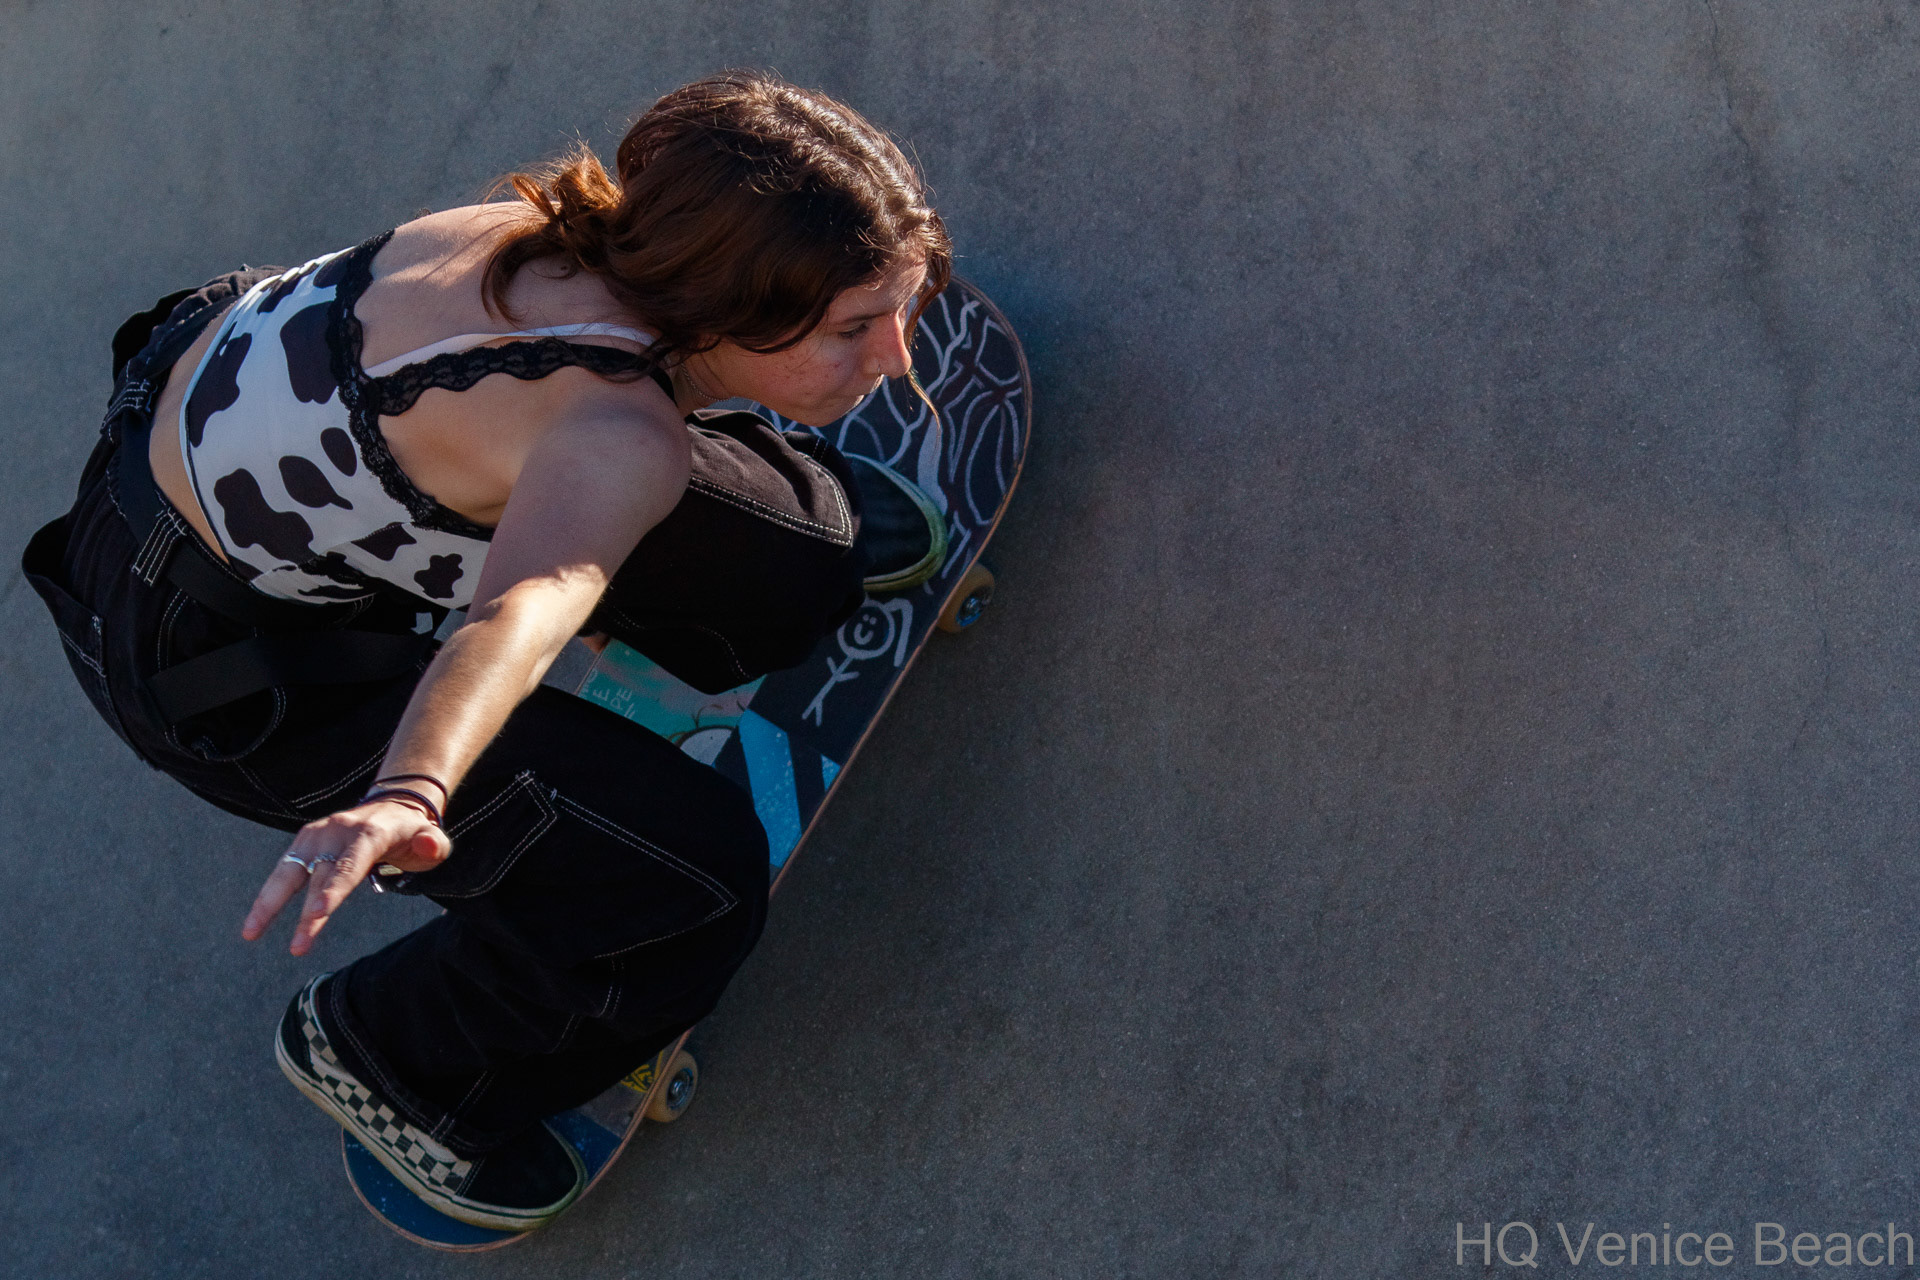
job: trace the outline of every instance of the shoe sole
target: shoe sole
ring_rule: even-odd
[[[886,465],[860,454],[860,459],[878,471],[914,504],[928,524],[930,543],[929,551],[916,563],[888,574],[871,576],[863,580],[863,588],[871,594],[895,593],[917,587],[932,579],[944,563],[949,546],[946,517],[917,486]]]
[[[417,1172],[389,1153],[378,1139],[366,1131],[296,1064],[287,1053],[283,1038],[277,1030],[274,1039],[276,1061],[287,1080],[307,1098],[321,1108],[421,1201],[440,1213],[470,1225],[517,1233],[542,1227],[570,1207],[584,1189],[586,1178],[585,1164],[571,1145],[555,1135],[567,1152],[576,1174],[575,1189],[556,1207],[518,1214],[486,1209],[455,1199],[423,1182]]]

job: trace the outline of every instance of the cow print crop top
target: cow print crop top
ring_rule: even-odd
[[[362,331],[354,306],[371,281],[371,260],[392,234],[388,233],[260,281],[230,307],[188,387],[179,422],[182,450],[193,489],[233,569],[265,594],[302,601],[331,602],[366,597],[383,581],[448,610],[470,605],[493,531],[441,505],[412,484],[389,453],[379,427],[380,416],[404,414],[427,388],[468,389],[492,372],[534,381],[566,366],[582,366],[606,376],[648,374],[672,397],[671,381],[643,355],[612,346],[564,341],[567,337],[609,336],[650,343],[643,331],[603,323],[452,337],[368,369],[361,366]],[[505,337],[533,339],[494,347],[479,345]]]

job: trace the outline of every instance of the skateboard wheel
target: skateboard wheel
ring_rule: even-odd
[[[645,1113],[648,1119],[660,1123],[670,1123],[684,1113],[694,1097],[698,1087],[699,1071],[696,1059],[684,1050],[679,1050],[663,1073],[661,1081],[647,1105]]]
[[[984,564],[976,562],[961,579],[936,621],[938,628],[950,633],[957,633],[971,626],[978,620],[993,596],[995,585],[995,576]]]

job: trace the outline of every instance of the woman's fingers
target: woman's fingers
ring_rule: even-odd
[[[402,870],[415,872],[429,870],[445,861],[451,850],[451,841],[442,829],[432,826],[427,826],[414,834],[407,843],[405,856],[391,856],[387,859]]]
[[[311,947],[314,939],[334,912],[360,882],[385,850],[387,841],[368,831],[363,830],[354,836],[342,851],[328,860],[316,864],[306,886],[307,892],[300,919],[296,925],[290,947],[292,955],[304,955]]]
[[[446,834],[409,805],[375,802],[308,824],[295,840],[300,864],[282,858],[263,885],[243,925],[242,936],[249,941],[259,938],[286,904],[304,888],[306,898],[289,947],[293,955],[306,955],[325,923],[378,862],[389,861],[404,871],[426,871],[445,860],[452,846]]]
[[[304,955],[311,949],[314,939],[361,878],[345,860],[319,864],[308,883],[306,897],[290,943],[290,953],[297,956]]]
[[[283,860],[278,862],[263,884],[243,923],[241,936],[248,941],[258,940],[285,905],[301,890],[308,878],[307,873],[299,866]]]

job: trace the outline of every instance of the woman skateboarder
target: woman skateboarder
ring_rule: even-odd
[[[423,1199],[452,1217],[509,1231],[539,1226],[579,1193],[581,1161],[540,1119],[590,1099],[706,1014],[759,936],[766,906],[767,844],[747,797],[716,773],[626,720],[540,683],[576,633],[620,638],[690,684],[718,691],[798,660],[859,604],[868,556],[847,461],[813,436],[779,433],[753,414],[695,412],[737,395],[814,426],[844,415],[885,378],[906,374],[913,317],[949,280],[951,248],[915,170],[887,137],[849,108],[766,76],[734,73],[690,84],[655,103],[622,140],[613,177],[588,152],[507,180],[514,199],[436,213],[294,269],[238,272],[162,301],[115,336],[116,393],[72,511],[33,538],[24,568],[53,612],[75,673],[102,717],[141,757],[221,808],[297,834],[266,879],[241,930],[250,941],[300,897],[291,950],[299,955],[358,884],[431,896],[446,913],[379,952],[309,984],[290,1004],[275,1044],[281,1069]]]

